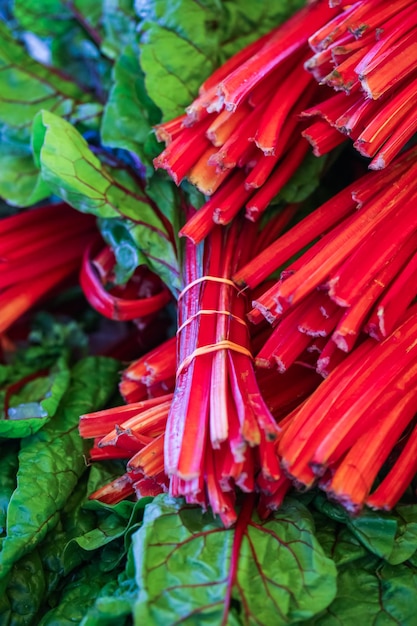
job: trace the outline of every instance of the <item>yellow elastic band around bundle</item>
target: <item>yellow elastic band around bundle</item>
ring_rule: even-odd
[[[176,375],[178,379],[179,374],[180,375],[184,368],[188,367],[193,360],[197,357],[214,352],[221,350],[231,350],[249,357],[252,359],[253,357],[251,352],[246,348],[240,345],[233,342],[226,340],[222,341],[197,348],[181,362],[182,363],[178,366]]]

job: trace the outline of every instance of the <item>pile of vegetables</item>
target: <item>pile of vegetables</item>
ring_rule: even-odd
[[[417,505],[414,478],[417,472],[416,310],[417,222],[412,216],[417,193],[414,93],[417,52],[414,39],[417,10],[411,0],[282,0],[278,2],[163,0],[43,1],[9,0],[0,3],[0,264],[0,398],[0,626],[98,626],[140,624],[274,625],[384,623],[417,624],[414,607],[417,590]]]

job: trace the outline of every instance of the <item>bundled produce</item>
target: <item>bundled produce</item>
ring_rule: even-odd
[[[372,2],[359,3],[358,14],[342,4],[330,9],[325,2],[313,2],[295,15],[292,19],[237,54],[205,81],[187,113],[157,127],[156,134],[168,147],[153,161],[157,167],[165,168],[178,186],[185,177],[209,197],[198,212],[191,214],[179,234],[186,237],[182,289],[178,298],[177,336],[125,371],[120,389],[136,414],[109,433],[85,430],[84,422],[100,424],[101,416],[84,416],[81,421],[82,436],[97,437],[91,458],[130,458],[124,484],[133,494],[137,478],[157,481],[158,488],[211,508],[228,527],[236,521],[236,490],[262,493],[260,511],[278,507],[292,482],[299,488],[318,484],[352,511],[358,511],[367,500],[380,469],[407,428],[413,417],[414,397],[411,392],[403,402],[404,391],[412,384],[413,352],[407,343],[397,346],[397,354],[408,353],[398,366],[393,392],[383,380],[373,385],[363,359],[382,359],[381,371],[387,370],[384,347],[394,342],[415,296],[416,222],[410,217],[416,197],[416,150],[412,148],[381,173],[364,174],[288,230],[298,206],[283,207],[261,230],[244,221],[255,222],[279,190],[276,186],[261,211],[252,212],[240,191],[252,189],[248,182],[258,170],[268,174],[258,182],[262,194],[272,180],[278,181],[292,159],[283,150],[286,129],[297,120],[298,98],[316,97],[306,72],[294,92],[283,81],[272,100],[265,86],[288,69],[290,63],[302,68],[307,37],[325,50],[339,32],[358,43],[367,28],[354,29],[355,20],[368,16]],[[331,382],[354,380],[346,375],[348,371],[357,372],[358,390],[350,381],[353,397],[337,404],[335,393],[347,394],[344,386],[332,392]],[[374,507],[391,507],[409,484],[405,480],[385,504],[379,495],[371,498]],[[372,426],[380,430],[373,458],[358,453],[372,438]],[[375,28],[398,13],[379,2]],[[354,479],[348,468],[360,457],[367,480]],[[147,441],[148,418],[157,414],[157,429]],[[306,35],[332,12],[332,26],[321,25],[315,35]],[[320,456],[321,442],[328,441],[326,451],[338,440],[337,451]],[[299,393],[291,383],[298,368],[302,369]],[[285,403],[281,385],[294,393],[293,402]],[[283,94],[298,94],[287,107],[282,104]],[[276,123],[268,145],[265,129]],[[110,488],[111,498],[117,499],[117,484]],[[329,418],[322,408],[329,396]],[[281,388],[273,403],[271,388]],[[265,108],[255,106],[259,92]],[[107,488],[93,496],[108,498]],[[266,280],[280,270],[279,281]],[[129,437],[133,424],[139,440]],[[352,413],[357,398],[362,411]],[[360,396],[366,387],[369,405]],[[375,413],[366,423],[370,405]],[[247,311],[246,300],[252,300],[252,310]],[[404,341],[412,342],[413,330]],[[388,420],[382,428],[382,415]]]
[[[353,3],[343,3],[341,13],[335,16],[310,36],[309,43],[314,54],[305,64],[306,69],[321,83],[339,92],[306,109],[302,116],[319,118],[302,132],[313,146],[315,155],[322,155],[344,140],[344,134],[353,139],[355,148],[363,155],[372,159],[369,165],[370,169],[380,169],[389,164],[413,136],[417,128],[417,116],[414,104],[414,94],[417,87],[415,65],[417,46],[417,8],[413,0],[400,0],[393,2],[374,0],[367,0]],[[337,131],[341,133],[337,139]]]
[[[156,127],[156,136],[168,146],[154,161],[155,167],[166,169],[177,185],[186,178],[209,198],[203,206],[179,232],[197,244],[208,234],[215,224],[227,225],[245,207],[247,217],[255,221],[259,219],[271,202],[298,169],[308,151],[308,143],[301,138],[300,112],[316,100],[319,90],[314,81],[301,67],[309,54],[307,41],[309,36],[336,13],[324,1],[310,3],[286,22],[238,53],[217,70],[201,85],[198,97],[189,106],[186,113]]]
[[[90,217],[75,213],[67,204],[60,203],[39,207],[30,211],[4,218],[0,223],[0,232],[2,239],[0,246],[0,332],[3,333],[41,299],[70,278],[74,279],[80,268],[84,251],[96,234],[94,221]]]
[[[316,366],[325,373],[357,344],[364,329],[376,338],[387,337],[415,296],[412,277],[414,273],[416,249],[416,225],[411,215],[416,196],[416,150],[412,148],[382,173],[368,173],[344,189],[285,233],[235,274],[234,278],[240,286],[256,287],[273,271],[285,267],[280,278],[253,302],[254,308],[248,315],[255,323],[264,317],[274,325],[274,331],[257,355],[257,364],[271,366],[275,362],[283,372],[301,352],[320,337],[321,345]],[[399,285],[407,287],[398,298]],[[308,250],[300,254],[308,244]]]
[[[275,448],[279,428],[275,418],[282,416],[284,411],[297,406],[318,382],[320,378],[302,365],[279,382],[267,375],[257,380],[253,366],[252,344],[259,343],[259,334],[251,338],[245,318],[247,299],[232,282],[230,277],[238,266],[257,250],[258,226],[243,219],[236,219],[230,228],[215,227],[200,247],[188,242],[185,253],[184,289],[180,295],[177,341],[170,340],[127,368],[121,382],[121,390],[130,403],[126,406],[82,417],[80,421],[80,432],[83,437],[96,437],[96,444],[91,452],[91,459],[129,458],[123,485],[117,480],[92,496],[105,501],[123,498],[130,485],[130,493],[143,494],[143,480],[157,482],[160,490],[168,488],[174,496],[184,496],[189,503],[209,504],[227,526],[236,521],[235,502],[237,485],[244,493],[260,489],[265,495],[265,505],[278,506],[291,483],[280,470]],[[171,392],[174,375],[176,379],[174,395],[159,395],[167,390]]]
[[[169,0],[31,3],[15,0],[0,9],[0,198],[0,211],[16,213],[0,221],[1,386],[0,445],[0,623],[11,626],[205,623],[209,626],[245,625],[349,624],[356,620],[414,624],[417,507],[413,481],[417,468],[417,361],[416,248],[417,151],[414,146],[415,8],[411,0],[293,0],[260,2]],[[357,152],[344,140],[351,135]]]

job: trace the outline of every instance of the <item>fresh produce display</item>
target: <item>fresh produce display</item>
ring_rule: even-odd
[[[91,0],[0,1],[0,381],[0,626],[106,626],[198,624],[232,626],[395,624],[417,626],[417,525],[416,322],[417,223],[412,214],[417,196],[414,96],[417,10],[411,0],[261,0],[203,0]]]

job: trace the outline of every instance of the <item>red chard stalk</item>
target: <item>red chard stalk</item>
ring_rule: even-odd
[[[417,7],[411,0],[398,0],[394,2],[374,0],[368,0],[346,5],[340,13],[309,38],[309,43],[315,55],[305,62],[305,68],[321,83],[346,93],[346,98],[329,97],[303,113],[307,116],[317,115],[320,119],[302,132],[309,141],[317,154],[325,154],[336,145],[336,136],[333,143],[325,138],[323,123],[332,128],[332,133],[339,132],[352,138],[354,145],[360,153],[372,159],[369,165],[370,169],[382,169],[389,164],[413,136],[417,128],[417,116],[413,106],[415,89],[415,60],[417,52]]]
[[[227,224],[245,207],[248,219],[256,220],[297,170],[308,150],[308,143],[300,135],[301,125],[299,113],[313,103],[320,89],[310,75],[302,69],[309,53],[308,39],[316,29],[324,25],[337,11],[329,7],[325,0],[317,0],[304,7],[285,23],[234,56],[215,72],[200,88],[200,95],[187,109],[186,115],[159,125],[155,130],[157,138],[166,142],[166,148],[154,161],[155,167],[165,169],[178,185],[186,177],[208,198],[206,204],[183,226],[182,233],[197,244],[214,228],[214,224]],[[339,134],[334,131],[340,144]],[[271,94],[271,83],[275,86]]]

